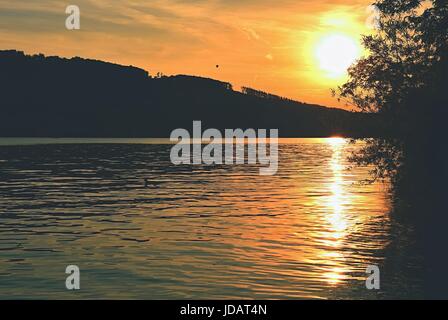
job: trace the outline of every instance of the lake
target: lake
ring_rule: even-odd
[[[421,273],[421,256],[416,252],[412,227],[391,218],[391,203],[387,183],[361,184],[368,176],[369,168],[356,167],[349,170],[347,156],[361,146],[339,138],[317,139],[281,139],[279,149],[279,169],[275,176],[259,176],[259,165],[173,165],[170,161],[170,145],[164,139],[48,139],[0,138],[0,298],[88,299],[93,298],[132,299],[371,299],[394,298],[420,298],[422,294]],[[81,273],[81,291],[68,291],[65,287],[67,265],[78,265]],[[381,271],[381,290],[366,290],[366,267],[370,265],[378,265]],[[145,177],[149,183],[148,187],[143,186]]]

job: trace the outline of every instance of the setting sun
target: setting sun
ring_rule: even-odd
[[[320,69],[326,73],[326,76],[333,78],[338,78],[344,76],[351,64],[355,62],[360,56],[361,49],[356,40],[347,35],[341,34],[333,34],[323,37],[317,44],[315,51],[316,58]]]

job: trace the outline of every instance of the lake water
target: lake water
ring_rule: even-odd
[[[391,207],[386,184],[360,185],[360,181],[368,178],[368,168],[347,169],[347,156],[359,147],[341,139],[282,139],[279,148],[279,170],[275,176],[260,176],[258,165],[212,166],[173,166],[169,156],[171,146],[160,139],[12,139],[1,138],[0,144],[0,298],[57,298],[217,299],[226,298],[268,299],[296,299],[307,298],[334,299],[420,298],[421,294],[420,266],[421,258],[414,250],[412,228],[401,224],[390,217]],[[81,291],[68,291],[65,287],[65,267],[76,264],[81,270]],[[367,265],[378,265],[381,271],[381,290],[367,290],[365,286]],[[144,187],[144,178],[149,180],[149,188]]]

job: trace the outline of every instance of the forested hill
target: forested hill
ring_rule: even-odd
[[[278,128],[282,137],[317,137],[334,135],[355,136],[372,136],[373,120],[367,115],[301,103],[245,87],[242,92],[234,91],[231,84],[210,79],[183,75],[166,77],[162,76],[153,77],[146,71],[138,68],[79,58],[46,57],[42,55],[26,55],[22,51],[0,51],[0,136],[7,137],[162,137],[168,137],[174,128],[191,128],[193,120],[201,120],[204,128]]]

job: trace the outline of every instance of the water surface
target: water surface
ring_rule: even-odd
[[[393,221],[389,214],[391,208],[386,184],[361,185],[357,183],[368,177],[368,168],[347,169],[347,156],[358,147],[342,139],[303,139],[283,140],[279,148],[279,170],[276,176],[259,176],[258,165],[212,166],[173,166],[169,157],[171,146],[161,139],[11,139],[0,139],[0,298],[57,298],[219,299],[226,298],[270,299],[330,298],[367,299],[395,297],[420,297],[419,256],[409,253],[413,231]],[[73,263],[81,268],[81,290],[74,292],[65,290],[65,267]],[[365,289],[365,268],[371,264],[380,265],[382,286],[378,292]],[[144,178],[148,178],[149,188],[144,187]]]

